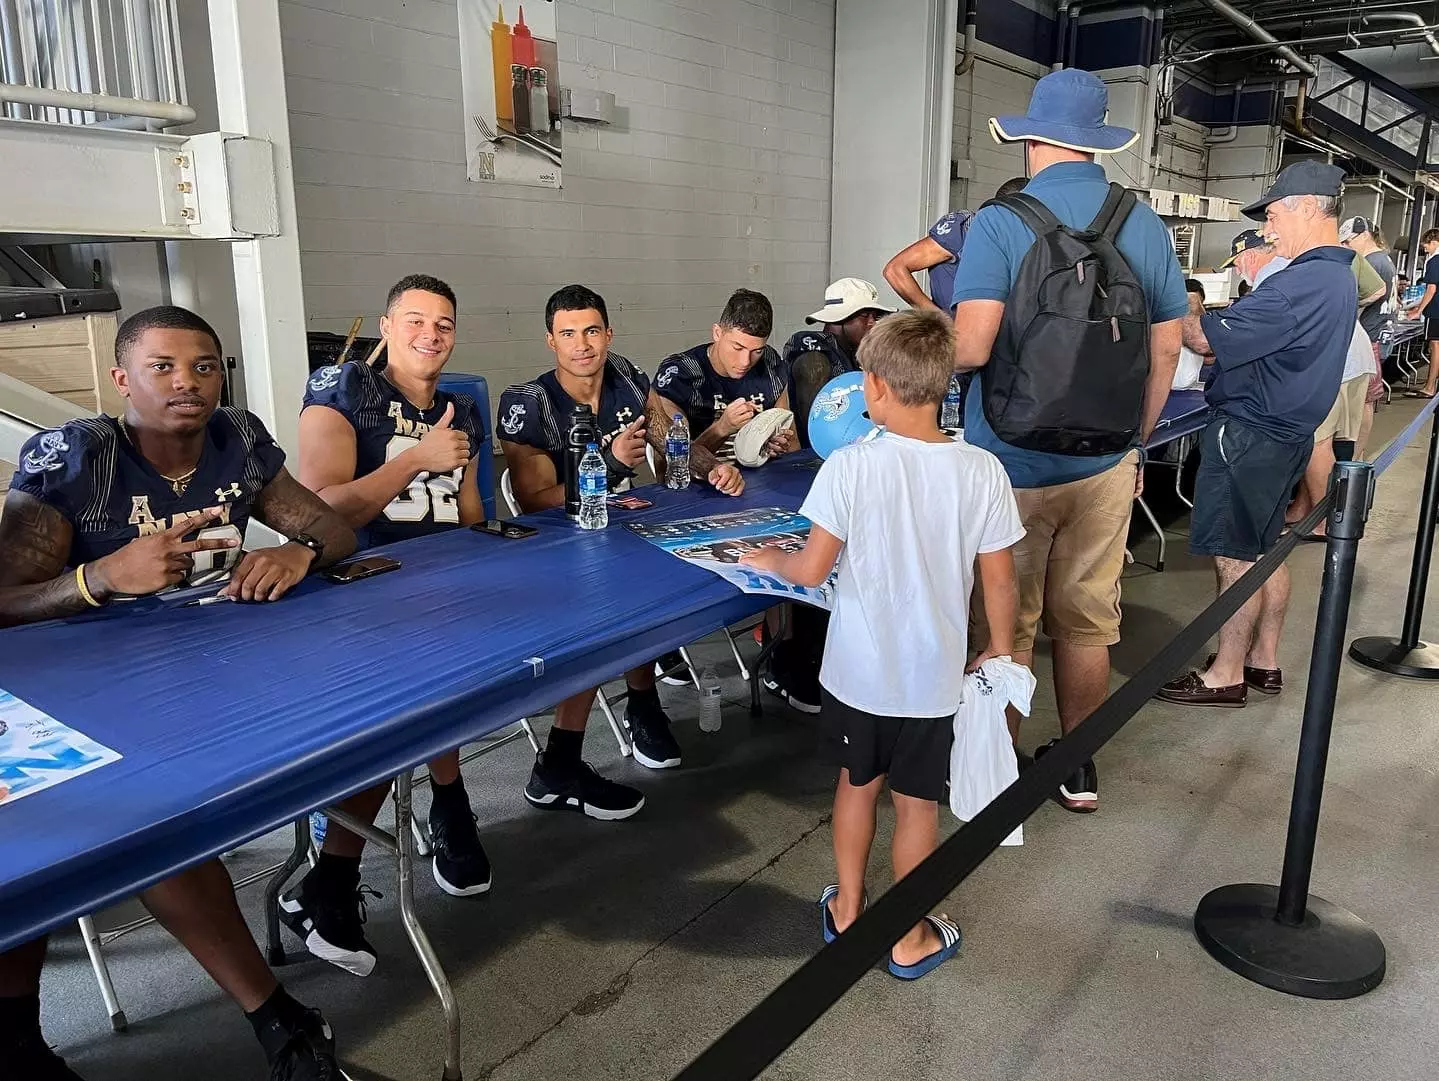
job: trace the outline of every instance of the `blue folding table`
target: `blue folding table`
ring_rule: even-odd
[[[1192,509],[1193,504],[1183,493],[1181,483],[1184,462],[1196,436],[1208,425],[1209,410],[1202,390],[1171,391],[1153,433],[1145,445],[1146,454],[1171,445],[1177,447],[1171,460],[1150,460],[1149,465],[1173,467],[1175,471],[1175,492],[1183,503]],[[1156,566],[1157,571],[1164,571],[1167,548],[1165,533],[1142,495],[1134,499],[1159,541],[1159,554]]]
[[[443,1005],[449,1038],[445,1077],[459,1078],[458,1012],[443,972],[415,916],[411,883],[410,770],[437,754],[495,731],[663,653],[774,605],[774,597],[746,596],[722,579],[657,549],[623,527],[627,521],[672,520],[743,508],[798,507],[813,478],[813,463],[798,458],[748,473],[746,494],[735,500],[698,484],[683,492],[646,487],[653,510],[611,513],[610,529],[585,533],[555,511],[526,518],[541,531],[527,541],[504,540],[463,529],[384,548],[404,564],[399,571],[343,586],[311,578],[277,604],[182,607],[196,592],[113,605],[94,614],[0,632],[0,687],[124,755],[121,760],[0,808],[0,950],[5,950],[375,784],[396,781],[396,833],[380,841],[397,856],[404,926]]]

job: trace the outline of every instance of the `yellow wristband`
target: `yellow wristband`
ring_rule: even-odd
[[[77,566],[75,573],[76,583],[82,597],[89,606],[97,608],[102,606],[101,602],[95,599],[89,590],[86,583],[84,575],[84,563]]]

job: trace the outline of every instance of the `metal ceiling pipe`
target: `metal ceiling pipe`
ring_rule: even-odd
[[[1385,21],[1408,24],[1423,34],[1424,40],[1433,55],[1439,58],[1439,42],[1432,30],[1421,16],[1412,12],[1383,12],[1385,13],[1365,14],[1362,18],[1362,23],[1366,25],[1377,22]]]
[[[1217,14],[1229,20],[1257,41],[1275,46],[1275,52],[1300,72],[1314,78],[1317,74],[1316,68],[1289,46],[1282,43],[1278,38],[1226,0],[1203,0],[1203,2]]]

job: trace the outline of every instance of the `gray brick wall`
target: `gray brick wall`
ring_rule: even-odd
[[[787,335],[822,298],[828,267],[834,16],[833,0],[561,0],[558,11],[561,82],[615,92],[622,120],[608,129],[566,124],[562,191],[476,184],[465,179],[457,16],[453,0],[280,0],[306,301],[311,328],[342,331],[361,313],[371,334],[388,285],[405,272],[434,272],[454,285],[461,305],[455,368],[486,374],[494,395],[510,382],[531,377],[551,362],[543,341],[543,303],[553,288],[576,280],[597,288],[610,304],[617,349],[651,370],[666,353],[703,339],[729,292],[738,285],[761,289],[776,303],[777,336]]]

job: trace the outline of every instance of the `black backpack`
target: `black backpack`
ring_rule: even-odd
[[[1114,242],[1136,199],[1133,193],[1113,183],[1099,213],[1085,230],[1066,226],[1040,201],[1022,192],[984,203],[1013,211],[1037,237],[1021,263],[988,364],[980,370],[984,415],[1000,440],[1019,448],[1076,456],[1099,456],[1122,451],[1138,442],[1146,380],[1150,372],[1148,304],[1143,289]]]

